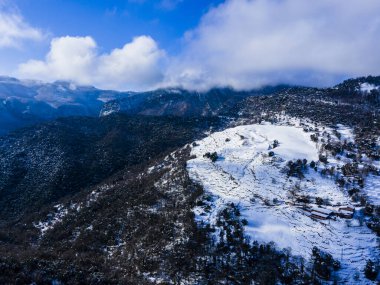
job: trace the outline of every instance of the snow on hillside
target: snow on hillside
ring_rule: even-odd
[[[68,210],[62,205],[58,204],[54,206],[54,207],[56,211],[54,213],[50,213],[47,218],[48,218],[47,221],[41,221],[33,225],[41,231],[41,232],[42,237],[46,232],[47,231],[51,229],[56,225],[61,222],[62,222],[63,218],[68,214]]]
[[[380,205],[380,181],[377,176],[371,175],[370,174],[367,178],[365,188],[364,186],[364,191],[365,191],[369,200],[370,201],[375,205]]]
[[[367,93],[368,91],[368,93],[372,91],[373,90],[379,89],[379,86],[376,86],[372,84],[367,83],[364,83],[360,84],[360,89],[361,91]]]
[[[90,193],[87,197],[86,202],[75,203],[71,203],[69,206],[61,204],[58,204],[54,206],[55,211],[48,214],[45,220],[40,221],[34,224],[35,227],[40,230],[41,236],[42,238],[46,233],[46,232],[52,229],[57,225],[62,222],[65,217],[70,214],[81,211],[84,207],[90,207],[93,203],[97,201],[100,195],[112,188],[108,185],[103,185],[98,188]]]
[[[339,218],[324,221],[312,219],[310,213],[295,203],[294,195],[296,191],[298,196],[306,195],[323,198],[331,203],[330,211],[341,205],[350,205],[350,198],[340,190],[333,180],[322,176],[312,168],[308,169],[304,179],[289,177],[283,171],[287,161],[298,159],[318,161],[318,150],[309,133],[304,132],[300,127],[263,124],[240,126],[215,133],[196,143],[191,152],[197,157],[188,162],[188,171],[191,178],[203,185],[206,193],[212,197],[208,208],[195,207],[196,219],[215,225],[217,215],[227,204],[232,202],[240,206],[242,215],[248,222],[246,233],[254,240],[265,242],[274,241],[279,248],[291,248],[293,254],[303,256],[306,260],[310,259],[312,248],[315,246],[329,253],[342,264],[342,268],[338,273],[341,280],[350,284],[368,284],[368,280],[364,278],[362,271],[368,258],[378,258],[376,236],[358,219],[347,220]],[[339,132],[349,140],[354,138],[348,129],[339,125]],[[216,152],[219,158],[214,162],[203,155],[208,152]],[[277,147],[272,148],[275,139],[280,143]],[[360,282],[352,278],[359,276]]]
[[[348,142],[354,142],[354,135],[351,129],[351,128],[345,126],[341,124],[338,124],[337,127],[337,131],[340,135],[342,140],[344,141],[344,140]]]

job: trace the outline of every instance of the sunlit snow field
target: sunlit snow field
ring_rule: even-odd
[[[358,284],[368,284],[369,280],[364,278],[362,272],[367,259],[378,257],[377,244],[377,237],[365,226],[361,226],[358,220],[347,220],[339,218],[335,220],[323,221],[312,220],[305,212],[292,204],[288,191],[298,186],[300,193],[316,197],[328,198],[332,205],[339,203],[345,205],[350,204],[350,199],[335,183],[333,179],[324,177],[310,168],[303,179],[289,177],[282,171],[287,161],[295,159],[304,159],[318,161],[318,150],[316,144],[310,140],[310,133],[305,133],[301,127],[262,124],[241,126],[214,133],[199,142],[193,148],[191,153],[197,157],[188,162],[188,170],[191,178],[203,185],[206,192],[213,197],[211,211],[206,211],[201,207],[195,208],[196,219],[215,224],[217,214],[228,203],[232,202],[240,206],[242,217],[248,220],[248,224],[245,229],[248,236],[253,240],[264,242],[274,241],[278,248],[286,248],[290,247],[293,254],[303,256],[307,261],[310,257],[313,245],[332,254],[335,259],[341,261],[343,267],[339,272],[339,277],[343,281]],[[352,137],[349,130],[343,126],[339,126],[339,133],[349,141]],[[202,156],[206,153],[216,151],[219,159],[214,163],[209,159]],[[273,149],[268,149],[275,139],[279,141],[279,146]],[[378,177],[374,177],[372,183],[379,185]],[[359,274],[361,281],[353,280],[355,274]],[[275,154],[272,158],[267,154],[272,150]]]

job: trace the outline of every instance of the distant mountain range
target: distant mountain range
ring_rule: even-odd
[[[247,91],[237,91],[230,88],[215,88],[205,92],[190,91],[178,88],[170,88],[144,92],[121,92],[109,90],[101,90],[91,86],[78,86],[69,82],[58,81],[53,83],[43,83],[36,81],[23,81],[9,77],[0,77],[0,136],[18,128],[61,117],[78,116],[88,116],[93,117],[106,116],[112,113],[122,113],[133,115],[164,116],[168,115],[181,116],[213,116],[225,113],[247,98],[252,96],[267,95],[285,91],[292,88],[296,92],[303,92],[305,88],[285,85],[269,86]],[[345,96],[351,96],[356,100],[368,100],[375,103],[380,86],[380,78],[371,76],[348,80],[330,89],[317,89],[323,92],[340,92]],[[358,93],[365,96],[353,96]]]
[[[175,88],[163,89],[147,92],[122,92],[98,89],[90,86],[77,86],[72,83],[59,81],[52,83],[43,83],[35,81],[21,81],[17,79],[8,77],[0,77],[0,136],[18,128],[61,117],[76,116],[89,116],[93,117],[104,116],[117,112],[129,114],[151,115],[160,116],[164,115],[187,116],[208,116],[217,115],[220,111],[233,106],[238,102],[249,96],[264,94],[269,94],[287,88],[287,86],[266,87],[250,91],[235,91],[229,88],[214,89],[203,93]]]
[[[104,102],[110,101],[126,95],[119,92],[100,90],[90,86],[77,86],[71,83],[66,82],[44,83],[33,81],[21,81],[14,78],[6,77],[0,77],[0,135],[8,132],[17,128],[60,117],[75,116],[98,116]]]

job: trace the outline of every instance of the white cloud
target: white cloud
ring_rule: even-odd
[[[72,80],[77,79],[80,83],[89,84],[91,81],[93,68],[96,57],[96,42],[90,37],[70,37],[66,37],[56,38],[52,40],[50,50],[46,57],[45,61],[31,60],[18,66],[20,74],[35,79],[35,78],[48,81],[57,79],[62,80]]]
[[[29,40],[36,41],[42,40],[44,36],[42,32],[38,29],[33,27],[26,23],[22,16],[14,9],[7,9],[4,3],[0,1],[0,47],[19,47],[23,41]]]
[[[183,52],[173,60],[166,77],[166,85],[183,85],[184,87],[201,89],[217,85],[230,85],[236,88],[250,88],[260,85],[280,82],[316,85],[332,84],[337,78],[380,73],[380,55],[378,51],[380,46],[380,0],[320,0],[316,1],[294,0],[229,0],[208,12],[203,18],[197,28],[186,34]]]
[[[160,50],[155,42],[152,38],[145,36],[141,36],[134,39],[131,43],[125,44],[123,48],[119,49],[114,49],[110,54],[106,54],[99,57],[97,74],[99,83],[105,78],[109,79],[101,85],[111,88],[114,86],[121,86],[125,85],[137,88],[145,88],[153,86],[162,80],[162,72],[160,66],[160,60],[162,60],[165,54],[164,51]]]
[[[146,36],[135,37],[132,42],[126,44],[120,49],[114,49],[109,53],[103,54],[99,54],[97,50],[97,43],[90,37],[73,37],[67,36],[58,38],[52,39],[50,50],[44,61],[36,60],[31,60],[20,65],[18,69],[18,76],[25,78],[38,79],[46,81],[63,80],[72,81],[81,84],[91,84],[101,88],[109,88],[121,90],[131,89],[136,90],[154,88],[155,85],[162,80],[162,76],[160,66],[160,62],[164,57],[164,52],[159,49],[155,41],[151,38]]]

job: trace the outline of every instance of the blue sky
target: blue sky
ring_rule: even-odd
[[[49,82],[57,80],[65,80],[80,84],[87,84],[102,88],[122,90],[145,90],[171,86],[202,90],[217,86],[230,86],[237,89],[249,89],[264,85],[283,83],[316,86],[330,86],[344,79],[359,76],[380,74],[380,56],[378,49],[380,41],[380,0],[318,0],[314,1],[296,0],[127,0],[0,0],[0,74]]]
[[[43,42],[29,42],[27,47],[23,46],[16,49],[6,49],[0,50],[0,59],[5,65],[0,71],[4,73],[12,73],[12,68],[15,63],[20,63],[29,58],[42,58],[49,48],[48,42],[52,37],[71,36],[91,36],[97,41],[100,50],[109,51],[116,47],[121,47],[127,42],[131,41],[133,37],[141,35],[149,35],[156,40],[161,47],[171,53],[175,53],[179,51],[183,35],[186,31],[196,27],[201,17],[211,8],[222,2],[221,0],[160,0],[156,1],[146,0],[22,0],[3,1],[12,10],[16,10],[24,19],[28,23],[34,27],[38,27],[47,36]]]
[[[149,35],[157,41],[161,47],[170,51],[176,52],[178,48],[178,42],[186,31],[196,27],[200,19],[209,9],[223,1],[211,0],[161,0],[157,1],[145,0],[52,0],[13,0],[12,2],[17,6],[26,20],[34,26],[40,27],[45,31],[56,37],[69,35],[82,36],[90,35],[95,38],[102,49],[109,50],[122,45],[136,36],[143,35]]]

